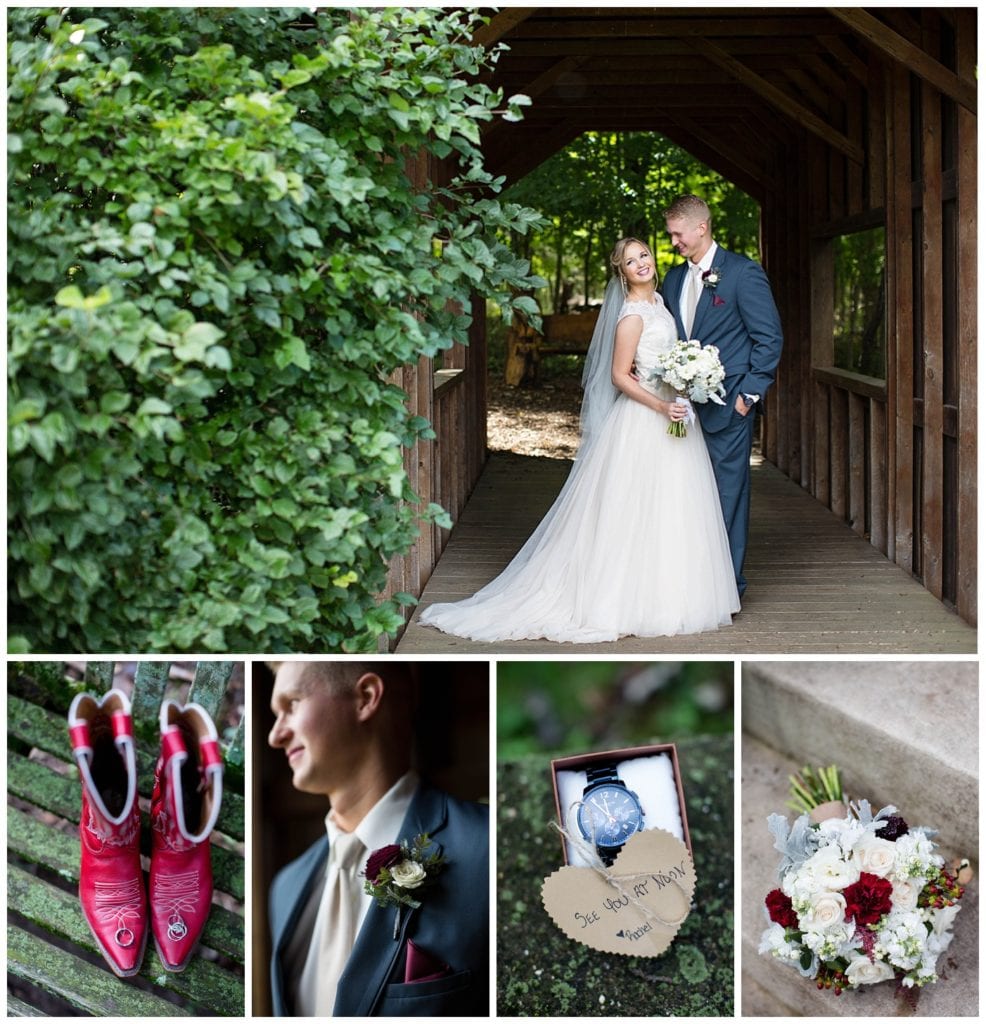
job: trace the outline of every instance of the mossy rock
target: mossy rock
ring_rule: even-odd
[[[669,949],[658,957],[627,957],[597,952],[565,936],[544,912],[540,897],[541,881],[561,865],[560,841],[549,823],[555,816],[548,755],[530,755],[498,765],[497,1011],[500,1016],[729,1016],[733,1015],[733,736],[713,736],[677,742],[697,879],[694,908]]]

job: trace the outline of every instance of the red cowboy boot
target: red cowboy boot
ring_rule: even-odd
[[[83,912],[104,958],[117,976],[133,976],[141,967],[147,936],[147,906],[140,860],[140,813],[137,796],[137,775],[130,702],[124,693],[113,688],[100,699],[82,693],[74,698],[68,716],[71,744],[82,782],[82,806],[79,830],[81,842],[79,894]]]
[[[162,965],[169,971],[179,972],[185,969],[209,915],[213,890],[209,838],[217,819],[222,799],[222,760],[215,726],[207,713],[196,703],[183,707],[172,701],[165,701],[160,710],[161,754],[156,767],[151,811],[153,835],[150,881],[151,928]]]

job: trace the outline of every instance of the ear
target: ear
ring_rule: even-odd
[[[357,720],[361,722],[369,721],[379,709],[385,689],[385,685],[381,677],[375,673],[367,672],[357,679],[354,689],[356,700]]]

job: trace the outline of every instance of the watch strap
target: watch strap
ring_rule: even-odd
[[[604,783],[626,786],[619,777],[615,765],[606,765],[592,766],[587,769],[587,789]]]

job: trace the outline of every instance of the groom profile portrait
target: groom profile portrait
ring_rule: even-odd
[[[259,829],[261,870],[272,876],[266,899],[270,962],[268,1003],[274,1016],[488,1016],[488,940],[488,807],[435,786],[427,777],[436,775],[459,793],[484,797],[488,791],[488,682],[485,662],[482,679],[454,680],[456,666],[464,675],[479,675],[470,665],[335,660],[275,663],[267,667],[275,678],[255,691],[269,695],[267,751]],[[283,848],[305,846],[295,834],[303,826],[318,837],[285,864]],[[286,763],[291,787],[277,791],[277,775]]]

